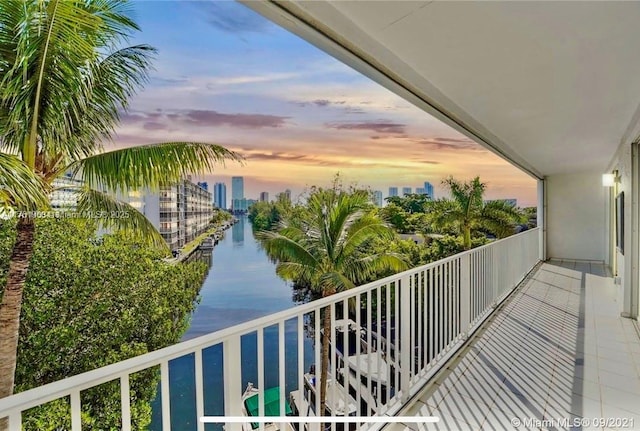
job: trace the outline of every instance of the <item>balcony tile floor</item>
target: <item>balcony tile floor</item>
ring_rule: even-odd
[[[449,363],[401,413],[405,416],[435,415],[441,419],[437,424],[407,424],[391,427],[396,430],[489,430],[522,429],[640,429],[640,338],[632,320],[619,317],[619,289],[602,264],[567,261],[550,261],[542,264],[481,328],[461,354]],[[615,420],[608,427],[593,423],[592,417]],[[552,422],[559,419],[569,422]],[[629,421],[616,423],[617,419]]]

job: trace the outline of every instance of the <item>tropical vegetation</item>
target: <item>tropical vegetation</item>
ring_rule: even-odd
[[[389,270],[397,272],[407,268],[407,263],[402,255],[384,250],[377,252],[363,252],[372,241],[379,239],[389,241],[395,236],[394,231],[379,218],[371,204],[369,194],[362,190],[347,191],[335,185],[331,188],[313,188],[305,204],[298,206],[298,212],[290,213],[280,220],[276,230],[261,231],[258,235],[268,255],[277,261],[276,271],[282,277],[289,280],[304,280],[310,288],[324,297],[349,289],[369,279],[381,271]],[[320,416],[325,415],[331,321],[330,313],[325,308],[322,323],[320,390]]]
[[[278,223],[286,217],[291,217],[293,212],[296,211],[296,206],[292,204],[291,200],[283,192],[277,195],[275,202],[267,202],[263,201],[257,202],[250,207],[248,211],[248,218],[251,223],[253,228],[256,231],[269,230],[276,228]]]
[[[155,50],[147,45],[127,46],[128,40],[139,28],[131,17],[131,4],[123,0],[24,0],[2,2],[0,13],[0,206],[20,210],[46,209],[55,178],[69,172],[87,184],[79,190],[78,211],[127,212],[129,217],[105,218],[99,220],[103,227],[117,229],[126,228],[168,251],[159,234],[142,214],[114,198],[116,193],[148,187],[152,189],[181,180],[187,174],[211,171],[216,163],[226,159],[238,159],[237,155],[218,145],[188,142],[174,142],[108,151],[101,144],[109,141],[123,111],[128,107],[129,99],[147,80]],[[33,254],[36,228],[33,218],[28,216],[19,218],[0,308],[0,398],[13,392],[23,292]]]
[[[16,374],[16,391],[23,391],[176,343],[187,328],[194,301],[207,269],[207,264],[197,261],[175,265],[163,262],[164,253],[125,233],[113,233],[96,238],[96,225],[90,222],[59,219],[40,219],[35,222],[34,250],[25,285]],[[120,430],[120,386],[115,381],[81,392],[83,430]],[[131,408],[133,429],[145,429],[151,419],[151,404],[157,386],[158,370],[151,369],[133,374],[131,378]],[[38,431],[71,429],[68,400],[60,399],[24,413],[23,429]],[[4,284],[9,270],[9,256],[17,233],[15,220],[0,222],[0,284]]]
[[[495,235],[498,239],[514,234],[517,223],[523,223],[525,219],[521,211],[516,207],[503,200],[486,201],[483,199],[486,188],[486,183],[481,182],[478,176],[468,182],[462,182],[450,177],[442,182],[450,189],[451,199],[444,198],[431,202],[428,219],[435,229],[443,232],[461,236],[464,250],[472,249],[472,238],[474,234],[484,236],[488,234]]]

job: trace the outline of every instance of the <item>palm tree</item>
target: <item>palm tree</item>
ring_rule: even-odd
[[[187,174],[209,172],[216,163],[229,159],[238,160],[238,156],[222,147],[203,143],[173,142],[105,152],[101,143],[109,140],[130,97],[146,82],[155,50],[147,45],[126,46],[127,40],[138,27],[129,16],[130,6],[125,0],[22,0],[3,2],[0,8],[0,206],[8,205],[19,210],[46,209],[54,179],[69,171],[85,181],[86,186],[79,190],[78,211],[128,211],[129,218],[100,219],[102,225],[111,228],[134,229],[158,245],[166,247],[159,234],[142,214],[113,197],[119,192],[147,187],[152,189],[181,180]],[[13,393],[22,294],[32,252],[35,228],[31,216],[17,219],[17,237],[10,259],[8,278],[0,306],[0,399]]]
[[[471,240],[472,232],[485,231],[492,233],[500,238],[505,237],[514,233],[515,223],[521,221],[522,215],[519,210],[503,201],[496,201],[484,202],[483,197],[487,185],[481,182],[478,176],[467,182],[461,182],[449,177],[442,182],[451,191],[451,199],[440,199],[432,202],[429,214],[429,218],[434,227],[447,230],[452,230],[463,236],[463,246],[465,250],[471,249]]]
[[[278,231],[268,231],[260,232],[259,236],[268,255],[276,259],[278,263],[276,271],[282,277],[289,280],[307,280],[310,284],[311,288],[325,297],[350,288],[370,278],[380,271],[391,269],[397,271],[404,270],[407,266],[405,259],[400,255],[392,253],[383,253],[363,255],[361,251],[363,245],[376,238],[391,239],[395,235],[392,229],[371,211],[368,194],[366,191],[354,191],[349,193],[335,187],[331,189],[316,189],[312,192],[304,209],[304,216],[300,219],[288,217],[283,220]],[[320,385],[320,415],[325,416],[331,318],[329,311],[325,310],[323,320]]]

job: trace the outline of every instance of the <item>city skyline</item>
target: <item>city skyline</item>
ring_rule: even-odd
[[[347,184],[354,182],[375,190],[387,190],[389,186],[418,188],[427,178],[434,186],[437,197],[445,194],[440,181],[450,175],[463,181],[478,176],[488,184],[487,199],[515,198],[525,205],[536,205],[536,181],[484,148],[392,93],[302,40],[235,2],[134,2],[135,16],[142,30],[131,43],[147,43],[159,48],[154,70],[144,90],[132,99],[129,112],[123,115],[114,140],[106,149],[175,140],[218,143],[245,156],[245,164],[227,163],[209,174],[197,177],[198,181],[231,183],[231,176],[244,176],[246,183],[245,195],[257,198],[262,190],[274,195],[288,188],[294,198],[311,185],[328,186],[338,171]],[[166,27],[184,24],[182,32],[167,32]]]

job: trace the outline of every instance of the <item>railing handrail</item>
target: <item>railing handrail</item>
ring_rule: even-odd
[[[198,337],[138,356],[31,389],[5,398],[0,399],[0,418],[16,410],[25,410],[68,395],[72,391],[82,390],[158,365],[162,363],[221,343],[234,337],[245,335],[261,327],[265,328],[341,301],[364,292],[370,289],[398,281],[406,276],[421,272],[480,250],[523,235],[539,231],[539,226],[509,237],[417,267],[320,299],[293,307]]]

